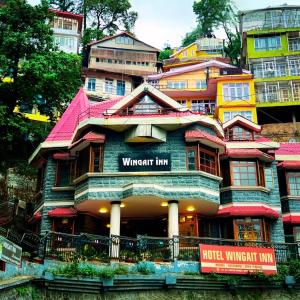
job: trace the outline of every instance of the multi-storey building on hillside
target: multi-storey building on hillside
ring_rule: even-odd
[[[296,122],[300,115],[300,6],[293,6],[284,5],[280,6],[240,12],[240,29],[243,41],[242,58],[244,64],[254,75],[258,120],[260,124],[279,122]]]
[[[82,31],[82,27],[83,15],[77,14],[55,10],[50,10],[55,14],[53,22],[51,23],[51,27],[54,33],[54,40],[60,50],[69,53],[75,53],[75,54],[79,53],[79,49],[81,38]]]
[[[224,40],[215,38],[200,38],[186,47],[182,47],[178,49],[172,54],[170,58],[163,61],[163,70],[166,71],[170,70],[172,68],[195,64],[206,61],[212,59],[217,59],[224,62],[229,62],[229,58],[224,58]]]
[[[127,95],[144,81],[144,77],[157,72],[157,61],[159,50],[139,40],[134,36],[125,32],[123,32],[113,36],[104,38],[98,41],[88,44],[88,63],[83,72],[83,76],[85,79],[85,89],[88,95],[94,97],[105,100],[117,96],[122,96]]]
[[[255,98],[253,77],[249,71],[215,60],[208,61],[188,66],[173,68],[167,72],[148,76],[148,80],[150,84],[161,90],[170,97],[177,101],[188,108],[194,113],[210,115],[213,115],[223,123],[231,119],[237,115],[240,115],[254,122],[257,122],[255,103]]]

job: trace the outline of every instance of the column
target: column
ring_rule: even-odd
[[[110,223],[110,238],[112,235],[119,236],[120,234],[120,225],[121,211],[120,206],[121,202],[119,201],[112,201],[111,204]],[[118,237],[112,237],[111,244],[110,253],[110,257],[114,259],[119,259],[120,241]]]
[[[170,247],[171,254],[175,259],[178,257],[179,251],[179,242],[177,238],[174,238],[174,236],[178,236],[179,234],[179,220],[178,201],[176,200],[170,200],[168,203],[168,236],[170,239],[173,238],[173,243]]]

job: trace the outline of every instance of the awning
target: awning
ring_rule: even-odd
[[[278,164],[279,169],[280,168],[288,169],[293,170],[300,170],[300,161],[284,161]]]
[[[105,135],[103,134],[96,133],[92,131],[90,131],[81,138],[75,142],[70,145],[69,149],[70,149],[73,151],[78,151],[84,148],[90,144],[91,142],[96,143],[104,143],[105,141]]]
[[[296,214],[292,214],[291,213],[287,214],[284,214],[282,220],[283,218],[283,223],[288,224],[300,224],[300,213]]]
[[[256,158],[262,161],[269,162],[273,161],[275,159],[272,156],[257,149],[250,149],[240,148],[236,148],[234,149],[227,149],[227,151],[225,155],[224,156],[232,158]]]
[[[38,212],[34,214],[33,217],[34,220],[37,221],[41,220],[42,217],[41,212]]]
[[[267,205],[258,203],[249,204],[235,203],[236,204],[222,205],[220,206],[217,215],[219,217],[266,217],[275,219],[279,218],[280,214],[274,209]]]
[[[48,212],[48,216],[51,217],[57,217],[68,218],[75,217],[77,215],[77,211],[73,208],[56,208]]]
[[[216,136],[214,136],[204,131],[196,130],[189,130],[185,132],[185,140],[188,142],[193,142],[198,141],[202,143],[203,144],[216,149],[219,149],[222,154],[225,150],[225,142]]]

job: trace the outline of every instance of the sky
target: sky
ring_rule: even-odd
[[[182,38],[196,26],[196,19],[192,8],[194,0],[130,0],[132,5],[132,9],[138,12],[138,19],[136,22],[134,30],[135,35],[141,40],[157,48],[162,49],[165,44],[169,44],[173,47],[180,46]],[[289,5],[300,5],[300,0],[234,0],[236,6],[238,10],[248,10],[262,8],[279,5],[286,3]],[[216,30],[216,37],[224,38],[226,34],[221,30]],[[28,0],[29,3],[34,4],[38,3],[40,0]]]

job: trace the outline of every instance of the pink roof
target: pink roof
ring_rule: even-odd
[[[51,217],[75,217],[77,215],[77,211],[73,208],[56,208],[48,212],[48,216]]]
[[[81,143],[82,142],[104,142],[105,140],[105,135],[103,134],[96,133],[92,131],[90,131],[81,138],[73,143],[69,148],[72,148],[77,145]]]
[[[254,205],[247,205],[245,202],[245,205],[236,205],[234,204],[226,206],[219,208],[219,210],[217,214],[217,216],[223,217],[242,216],[262,216],[276,219],[280,216],[278,212],[272,208],[267,205],[260,204]]]
[[[286,223],[291,224],[300,224],[300,215],[297,215],[287,214],[285,215],[284,215],[282,219],[283,221],[283,223],[288,224]]]
[[[185,132],[185,139],[188,141],[193,141],[198,140],[205,139],[214,143],[218,145],[226,147],[225,146],[225,142],[224,142],[219,138],[216,136],[214,136],[204,131],[196,130],[189,130]]]
[[[273,157],[257,149],[247,149],[240,148],[236,149],[227,149],[227,151],[226,156],[236,158],[258,158],[264,161],[273,161],[274,159]]]
[[[77,125],[80,114],[87,110],[89,107],[89,101],[82,88],[81,88],[69,105],[66,110],[63,114],[46,139],[46,141],[69,141],[72,137],[74,131]]]
[[[209,60],[209,61],[192,65],[181,67],[174,68],[169,71],[162,73],[148,76],[149,81],[150,80],[157,80],[163,78],[172,76],[185,73],[194,71],[207,68],[208,67],[230,68],[236,68],[238,67],[232,65],[215,60]],[[245,71],[243,72],[247,72],[249,71]]]
[[[284,161],[280,163],[279,162],[278,167],[280,167],[285,169],[300,170],[300,161]]]
[[[276,150],[275,149],[275,154],[278,155],[300,155],[300,144],[299,142],[297,143],[280,143],[280,148]]]

